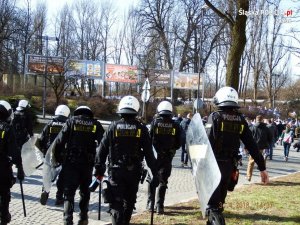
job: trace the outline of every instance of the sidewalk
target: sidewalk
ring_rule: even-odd
[[[25,198],[27,217],[24,217],[20,192],[20,187],[19,183],[16,183],[11,190],[12,194],[12,198],[10,206],[10,210],[12,217],[11,225],[55,225],[62,224],[63,206],[57,207],[54,205],[56,190],[55,186],[52,187],[48,201],[47,206],[42,206],[39,202],[42,186],[42,169],[38,169],[32,176],[25,178],[23,186]],[[180,161],[180,150],[178,150],[173,161],[173,167],[172,174],[170,178],[166,195],[166,200],[165,205],[167,206],[197,198],[197,196],[190,168],[182,168]],[[267,160],[267,168],[271,179],[272,178],[289,174],[295,172],[300,171],[300,152],[296,152],[291,146],[289,161],[285,162],[283,159],[283,146],[277,146],[274,150],[273,161]],[[110,218],[108,213],[105,212],[108,210],[107,204],[102,204],[101,221],[97,221],[98,213],[98,192],[91,194],[89,220],[89,224],[92,225],[110,224]],[[147,191],[146,183],[144,183],[139,189],[135,213],[139,213],[144,211],[146,205]],[[244,179],[247,166],[247,159],[243,159],[243,165],[240,169],[240,173],[239,186],[249,184],[249,182]],[[78,204],[79,196],[77,192],[75,201],[74,224],[77,224],[78,218]],[[256,168],[251,183],[258,182],[260,181],[259,172]]]

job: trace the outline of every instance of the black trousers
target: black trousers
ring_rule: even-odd
[[[9,206],[9,205],[11,198],[10,188],[11,188],[15,180],[14,179],[11,164],[8,160],[1,158],[0,159],[0,208],[0,216],[1,222],[6,223],[10,221]],[[1,157],[5,157],[2,154]]]
[[[63,174],[64,196],[64,222],[68,224],[69,223],[71,224],[73,220],[74,203],[74,199],[77,188],[79,187],[80,193],[80,199],[79,203],[80,213],[80,219],[87,219],[88,208],[89,204],[90,196],[89,186],[92,180],[92,173],[93,167],[89,165],[84,164],[80,165],[76,164],[67,163],[63,165]]]
[[[172,160],[169,158],[166,159],[162,158],[158,158],[157,162],[158,172],[159,184],[156,197],[156,201],[155,205],[157,206],[158,204],[162,209],[164,206],[165,195],[166,191],[168,182],[168,178],[170,177],[172,169]],[[151,185],[148,185],[148,202],[151,202],[153,198],[153,196],[151,195],[155,194],[155,190],[152,189]]]
[[[223,205],[225,202],[225,201],[227,194],[227,190],[228,186],[231,176],[232,172],[234,167],[233,160],[217,160],[218,165],[221,173],[221,180],[218,186],[211,197],[208,203],[210,209],[211,208],[216,208],[223,209]]]
[[[111,188],[112,188],[113,201],[109,204],[110,210],[109,209],[111,216],[113,225],[128,225],[130,221],[131,217],[136,201],[138,188],[141,176],[141,168],[136,168],[130,171],[125,168],[112,169],[114,170],[109,171]]]

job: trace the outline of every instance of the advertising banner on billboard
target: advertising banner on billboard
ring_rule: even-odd
[[[179,72],[175,72],[174,75],[174,84],[173,88],[176,89],[184,89],[197,90],[198,88],[198,84],[199,74],[197,73],[191,73]],[[200,78],[200,90],[202,90],[202,84],[203,76],[201,73]]]
[[[138,81],[138,70],[136,66],[117,65],[115,64],[106,64],[106,68],[105,81],[109,82],[113,82],[132,83],[137,83]]]
[[[153,86],[160,87],[158,86],[165,87],[170,87],[171,73],[173,71],[169,70],[151,69],[147,69],[146,71],[142,71],[142,82],[144,82],[147,76],[151,84],[151,86]]]
[[[76,60],[70,59],[72,60],[68,60],[67,67],[67,76],[74,76],[89,77],[94,78],[92,79],[98,78],[102,79],[102,76],[103,62],[99,61],[83,60]]]
[[[64,62],[66,60],[62,57],[48,56],[48,57],[40,55],[27,55],[26,60],[26,72],[27,74],[31,74],[38,75],[45,74],[46,66],[47,64],[47,74],[52,75],[61,75],[64,71]]]

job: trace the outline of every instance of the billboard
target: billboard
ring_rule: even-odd
[[[184,89],[197,90],[198,88],[199,73],[191,73],[179,72],[175,72],[174,75],[174,83],[173,88],[176,89]],[[200,90],[202,90],[203,73],[200,76]]]
[[[143,71],[142,77],[142,82],[144,82],[147,76],[149,80],[151,85],[151,86],[162,87],[170,87],[171,70],[150,69]]]
[[[67,65],[67,76],[81,76],[94,78],[98,78],[102,79],[102,76],[103,62],[99,61],[83,60],[77,60],[69,59]]]
[[[110,82],[114,82],[133,83],[137,83],[138,81],[138,70],[136,66],[117,65],[115,64],[106,64],[106,70],[105,77],[105,81]]]
[[[29,74],[36,74],[34,75],[41,74],[45,74],[46,66],[47,64],[47,74],[52,75],[59,75],[63,73],[64,71],[64,63],[65,59],[63,57],[49,56],[48,57],[40,55],[27,55],[26,60],[26,73]]]

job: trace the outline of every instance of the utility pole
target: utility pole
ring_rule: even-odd
[[[45,118],[45,114],[46,98],[46,89],[47,81],[46,83],[48,72],[48,41],[51,40],[59,42],[59,39],[56,37],[42,36],[38,36],[38,38],[39,38],[46,41],[46,55],[45,53],[46,58],[44,74],[43,88],[43,92],[42,107],[42,112],[43,118]],[[57,53],[58,55],[58,51],[57,49]]]
[[[202,73],[202,83],[204,82],[204,78],[203,73],[204,71],[202,67],[202,49],[203,45],[202,41],[203,31],[203,24],[204,14],[205,10],[209,7],[207,5],[203,5],[201,8],[201,17],[200,34],[200,41],[199,58],[199,67],[198,78],[197,95],[197,103],[196,112],[198,112],[200,107],[199,96],[200,98],[200,79]],[[204,83],[202,86],[202,100],[204,103]]]

